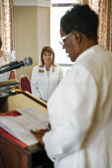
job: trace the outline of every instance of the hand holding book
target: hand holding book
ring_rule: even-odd
[[[43,137],[45,133],[49,131],[49,129],[43,129],[39,130],[38,129],[34,130],[31,130],[31,132],[34,136],[35,134],[35,136],[39,142],[43,145],[44,145],[43,141]]]

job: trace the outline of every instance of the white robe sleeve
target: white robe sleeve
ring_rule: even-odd
[[[87,136],[92,124],[95,112],[95,110],[97,102],[97,91],[96,82],[95,82],[93,77],[91,74],[85,67],[78,65],[70,71],[68,73],[57,88],[54,93],[51,97],[48,103],[48,108],[49,118],[52,130],[50,131],[44,135],[43,139],[47,153],[50,158],[52,161],[56,161],[61,159],[67,156],[71,153],[80,150],[83,145],[83,143]]]
[[[60,66],[59,73],[59,84],[62,79],[63,77],[63,72],[61,67]]]

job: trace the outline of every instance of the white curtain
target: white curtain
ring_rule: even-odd
[[[77,0],[78,3],[83,4],[87,4],[91,6],[91,8],[93,8],[96,12],[97,14],[98,12],[99,19],[99,23],[98,36],[98,40],[100,44],[102,44],[111,51],[112,51],[112,0]]]

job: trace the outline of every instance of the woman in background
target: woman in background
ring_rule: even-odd
[[[38,65],[34,67],[32,73],[31,82],[32,94],[38,98],[40,98],[46,101],[48,101],[49,98],[61,80],[63,76],[62,69],[59,65],[55,64],[54,63],[55,56],[54,52],[52,48],[48,46],[46,46],[42,49],[41,54],[41,65]]]
[[[10,64],[9,63],[14,61],[14,59],[11,54],[12,53],[6,52],[8,51],[4,51],[1,49],[2,47],[2,40],[0,36],[0,67],[1,66],[2,66],[6,64]],[[15,79],[16,77],[16,71],[15,70],[11,70],[11,71],[0,74],[0,81],[3,81],[11,79]]]

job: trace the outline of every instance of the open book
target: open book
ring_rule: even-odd
[[[27,145],[29,146],[37,143],[38,142],[34,135],[29,131],[31,130],[40,129],[44,129],[48,128],[48,123],[49,123],[48,119],[48,115],[44,112],[34,107],[29,107],[25,108],[17,109],[16,111],[20,113],[22,115],[14,116],[0,116],[0,127],[1,127],[12,135],[14,136],[23,142]]]

